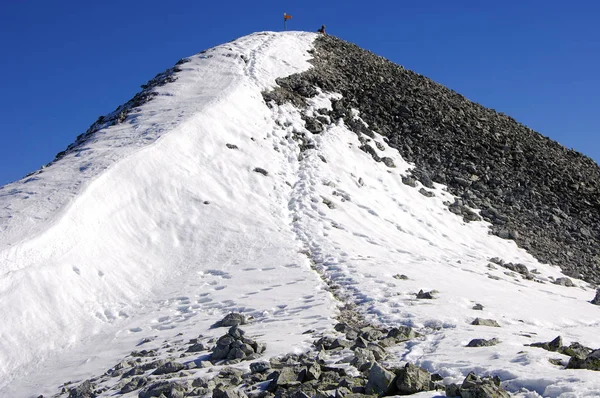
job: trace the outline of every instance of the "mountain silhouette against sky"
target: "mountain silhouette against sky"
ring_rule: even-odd
[[[484,107],[431,80],[333,36],[302,32],[258,32],[185,58],[146,83],[132,99],[96,121],[44,167],[0,189],[0,395],[4,396],[253,397],[390,395],[488,397],[591,397],[600,395],[598,323],[600,171],[596,162],[526,127],[509,116]]]

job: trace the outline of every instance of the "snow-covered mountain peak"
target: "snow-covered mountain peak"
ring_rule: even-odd
[[[558,267],[541,263],[513,242],[490,234],[488,222],[467,220],[479,212],[460,205],[460,217],[448,205],[460,202],[440,183],[422,184],[411,177],[412,163],[407,162],[380,132],[368,124],[356,106],[351,120],[336,118],[336,105],[344,97],[335,91],[296,84],[294,91],[311,91],[303,100],[278,91],[277,79],[308,71],[316,34],[300,32],[263,32],[247,36],[182,60],[174,69],[157,77],[144,92],[102,119],[55,161],[37,173],[0,189],[0,314],[0,391],[7,396],[53,394],[60,383],[104,374],[139,344],[148,349],[203,335],[218,338],[223,331],[209,328],[229,312],[241,312],[254,320],[243,330],[268,344],[263,358],[309,350],[315,338],[332,333],[341,309],[350,306],[365,322],[386,327],[410,326],[421,335],[389,350],[386,367],[414,363],[442,376],[444,383],[461,382],[469,372],[499,375],[506,389],[520,396],[594,396],[600,389],[596,373],[550,364],[558,354],[524,345],[561,336],[566,341],[597,347],[598,307],[588,303],[595,291],[583,281],[573,280],[575,288],[554,283],[564,276]],[[488,347],[465,347],[475,338],[499,340]],[[184,379],[209,376],[208,369],[190,369]],[[478,326],[475,318],[493,319],[500,327]],[[106,397],[119,390],[105,375]],[[190,363],[201,354],[186,353],[178,360]],[[440,392],[427,392],[420,396],[438,396]]]

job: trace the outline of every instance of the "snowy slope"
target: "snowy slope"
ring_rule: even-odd
[[[266,107],[260,92],[275,86],[275,79],[308,69],[313,33],[256,33],[189,58],[177,80],[158,89],[160,94],[124,123],[104,130],[84,151],[66,156],[30,180],[20,181],[0,189],[0,314],[0,396],[52,395],[60,383],[105,372],[142,340],[197,336],[229,311],[241,311],[256,318],[248,330],[268,343],[267,357],[307,349],[313,339],[305,330],[330,331],[339,304],[326,289],[326,283],[339,287],[340,295],[376,324],[413,326],[425,336],[400,348],[394,360],[413,362],[445,377],[445,382],[458,382],[470,371],[499,374],[508,390],[523,396],[575,396],[599,396],[600,386],[596,372],[562,369],[547,362],[559,354],[523,346],[536,341],[548,341],[561,334],[566,341],[598,347],[599,308],[588,303],[594,291],[578,280],[576,289],[550,283],[562,275],[557,267],[543,265],[512,243],[487,234],[486,223],[468,223],[448,211],[443,201],[454,201],[439,185],[431,199],[401,181],[410,166],[376,134],[382,156],[392,157],[397,168],[388,168],[359,149],[358,137],[338,121],[316,136],[306,131],[300,110],[288,105]],[[501,267],[487,267],[492,256],[538,269],[537,282],[525,280]],[[336,93],[322,93],[309,104],[309,113],[330,105]],[[494,347],[464,348],[470,339],[498,337],[502,343]],[[497,319],[501,328],[469,325],[477,317]],[[435,300],[416,300],[415,292],[436,289]],[[294,135],[303,132],[315,149],[301,148]],[[484,311],[471,310],[475,302],[484,305]],[[406,281],[392,278],[399,273],[409,276]],[[267,171],[267,176],[253,170],[258,167]]]

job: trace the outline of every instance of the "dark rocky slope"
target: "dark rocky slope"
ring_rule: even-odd
[[[328,92],[335,92],[343,95],[330,114],[335,120],[342,118],[349,127],[359,135],[373,135],[362,124],[353,120],[351,108],[358,109],[363,120],[369,124],[370,129],[384,135],[403,157],[416,165],[414,175],[427,187],[432,181],[447,184],[451,193],[461,198],[465,205],[480,209],[482,217],[493,224],[491,232],[505,238],[514,240],[540,260],[558,265],[569,275],[582,278],[593,283],[600,283],[600,169],[594,161],[545,137],[505,115],[472,102],[455,92],[427,78],[335,37],[323,36],[315,41],[313,68],[309,71],[278,80],[279,88],[265,95],[265,100],[289,101],[301,106],[305,98],[316,95],[316,87]],[[311,128],[318,132],[318,121],[310,120]],[[370,153],[367,143],[363,149]]]

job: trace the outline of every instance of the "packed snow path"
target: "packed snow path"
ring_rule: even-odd
[[[390,157],[397,167],[389,168],[359,149],[358,137],[336,120],[319,136],[306,131],[301,111],[290,105],[266,107],[261,92],[274,87],[276,78],[307,70],[314,33],[257,33],[191,57],[175,81],[158,89],[160,95],[142,107],[125,122],[100,132],[84,151],[72,153],[36,175],[0,189],[0,314],[0,396],[50,395],[61,382],[101,373],[117,362],[141,340],[196,336],[229,311],[241,311],[256,318],[247,331],[268,343],[268,356],[305,349],[312,340],[305,330],[330,330],[337,307],[321,278],[339,287],[343,299],[356,303],[363,314],[375,323],[411,325],[426,335],[396,354],[397,362],[409,360],[456,382],[470,371],[499,374],[513,393],[523,388],[548,396],[593,396],[600,391],[600,383],[592,372],[561,369],[547,360],[557,354],[522,346],[537,341],[548,341],[560,334],[567,340],[597,347],[598,308],[587,303],[594,291],[578,280],[576,289],[553,285],[551,279],[562,276],[557,268],[541,264],[511,242],[488,235],[485,223],[466,223],[448,211],[443,201],[454,201],[439,185],[430,199],[401,182],[410,166],[376,134],[380,155]],[[525,264],[543,283],[523,279],[501,267],[488,267],[491,257]],[[330,106],[335,93],[320,93],[305,110],[309,115]],[[472,349],[464,347],[471,338],[500,338],[499,346]],[[476,316],[498,320],[500,329],[469,324]],[[416,300],[415,295],[420,289],[437,291],[435,300]],[[300,132],[313,148],[301,148],[295,137]],[[484,311],[471,310],[475,302],[483,305]],[[393,278],[399,273],[409,276],[406,281]]]

